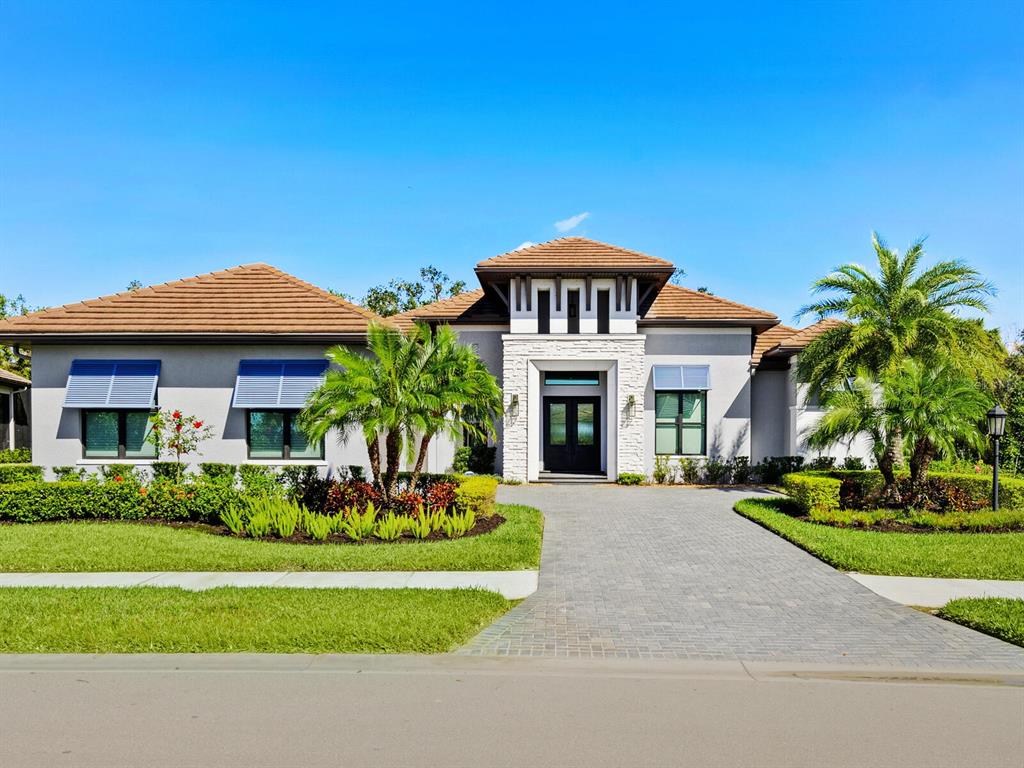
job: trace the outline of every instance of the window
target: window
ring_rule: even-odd
[[[567,293],[567,332],[571,334],[577,334],[580,332],[579,311],[579,306],[580,290],[569,290]]]
[[[157,457],[156,446],[146,440],[151,430],[149,410],[83,410],[82,415],[83,458],[142,459],[152,459]]]
[[[538,300],[537,304],[538,308],[538,333],[542,334],[546,334],[550,333],[550,290],[538,291]]]
[[[544,384],[549,386],[556,385],[595,386],[599,384],[599,374],[595,371],[546,371],[544,374]]]
[[[599,290],[597,293],[597,332],[600,334],[608,334],[610,331],[610,291],[606,290]]]
[[[706,391],[655,391],[655,453],[661,455],[703,455],[706,451]]]
[[[12,395],[0,394],[0,450],[5,450],[11,447],[10,425],[11,419],[11,405]]]
[[[248,457],[254,459],[323,459],[323,442],[310,443],[296,423],[298,413],[294,411],[276,410],[248,410],[247,431]]]

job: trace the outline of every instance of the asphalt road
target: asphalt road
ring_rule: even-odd
[[[956,766],[1021,768],[1024,764],[1024,677],[871,672],[848,667],[829,669],[732,662],[398,657],[193,656],[79,657],[0,656],[0,764],[6,768],[26,766],[219,766],[690,766]]]

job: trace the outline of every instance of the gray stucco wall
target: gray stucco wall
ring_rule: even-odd
[[[729,458],[751,455],[751,383],[749,369],[752,338],[750,328],[714,329],[693,328],[676,330],[648,329],[646,335],[644,422],[645,467],[648,474],[653,471],[655,458],[655,395],[651,368],[655,365],[686,364],[710,366],[711,387],[707,394],[707,456]]]
[[[194,462],[202,461],[280,465],[286,463],[281,460],[251,460],[247,458],[245,410],[230,407],[239,361],[243,359],[292,358],[313,359],[323,357],[324,347],[307,344],[191,345],[39,345],[33,346],[33,458],[35,463],[48,467],[67,465],[87,466],[111,463],[116,460],[87,460],[82,458],[80,410],[62,408],[67,378],[72,359],[160,359],[162,364],[158,387],[158,402],[161,407],[173,407],[201,418],[214,428],[213,438],[200,445],[201,456],[193,457]],[[312,463],[325,468],[356,464],[368,467],[368,458],[362,437],[356,433],[344,445],[329,437],[325,443],[325,461],[296,461],[287,463]]]
[[[751,462],[756,463],[768,457],[789,455],[790,451],[788,431],[790,418],[789,401],[790,395],[788,371],[760,370],[755,373],[751,381]]]

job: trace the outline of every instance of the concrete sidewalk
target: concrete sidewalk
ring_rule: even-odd
[[[439,589],[480,588],[496,592],[508,599],[523,599],[537,590],[538,571],[518,571],[404,571],[325,572],[321,571],[275,572],[81,572],[55,573],[0,573],[0,587],[175,587],[196,591],[224,587],[329,588],[385,589],[406,588]]]
[[[964,598],[995,597],[1024,599],[1024,581],[934,578],[870,575],[850,572],[849,577],[877,594],[900,604],[923,607],[941,607],[953,599]]]

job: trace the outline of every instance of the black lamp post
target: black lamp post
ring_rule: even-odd
[[[999,506],[999,441],[1005,432],[1006,413],[1000,406],[996,405],[987,412],[987,433],[993,440],[993,479],[991,499],[993,511],[998,510]]]

